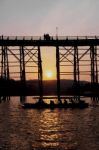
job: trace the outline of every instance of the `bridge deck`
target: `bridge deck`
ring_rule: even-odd
[[[53,36],[50,36],[46,38],[43,35],[42,37],[38,36],[24,36],[26,37],[18,36],[0,36],[0,46],[89,46],[93,45],[96,46],[94,45],[98,46],[99,44],[99,36],[78,36],[74,37],[73,35],[73,37],[67,36],[61,36],[57,37]]]

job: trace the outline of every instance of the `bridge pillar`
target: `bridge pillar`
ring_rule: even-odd
[[[9,67],[8,56],[8,52],[7,54],[8,50],[7,52],[7,46],[2,46],[1,60],[1,77],[7,80],[9,80]]]
[[[43,80],[42,82],[43,78],[42,63],[41,56],[40,46],[38,46],[38,75],[39,89],[39,93],[40,97],[39,101],[42,101],[43,97]]]
[[[96,94],[97,96],[98,92],[98,88],[97,90],[98,84],[98,70],[97,57],[97,47],[95,46],[90,46],[90,52],[91,66],[91,91],[93,95],[94,98]]]
[[[1,78],[4,79],[8,81],[10,79],[10,75],[9,75],[8,47],[7,46],[2,46],[2,48],[1,48]],[[3,100],[10,100],[10,96],[8,96],[9,93],[8,93],[8,90],[5,91],[3,90],[3,96],[2,97]],[[6,84],[4,85],[6,89],[8,87],[8,84]],[[1,96],[1,95],[0,96]],[[1,98],[1,97],[0,98]]]
[[[24,47],[22,46],[20,46],[20,79],[23,85],[25,85],[26,81],[25,67],[25,60],[24,51]]]
[[[74,81],[75,85],[77,83],[79,83],[79,64],[78,51],[78,47],[76,47],[78,46],[74,47]]]
[[[95,64],[96,76],[95,75],[96,79],[95,78],[97,85],[98,83],[98,67],[97,54],[97,47],[95,45]]]
[[[57,73],[56,71],[57,75],[57,89],[58,101],[60,101],[60,63],[59,50],[59,46],[56,46],[56,69]]]
[[[73,88],[74,92],[74,99],[76,100],[80,100],[80,86],[79,79],[80,81],[79,70],[79,59],[78,54],[79,56],[78,51],[78,47],[76,46],[74,46],[74,74],[73,72],[74,78]]]

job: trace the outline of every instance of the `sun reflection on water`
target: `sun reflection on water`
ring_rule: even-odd
[[[60,135],[59,136],[58,129],[59,131],[58,120],[58,114],[54,112],[54,113],[49,110],[44,110],[46,111],[43,111],[41,116],[40,119],[40,126],[39,130],[40,134],[41,145],[44,147],[53,147],[53,148],[58,146],[59,144],[58,140]]]

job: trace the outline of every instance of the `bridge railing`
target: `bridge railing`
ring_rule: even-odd
[[[46,38],[43,36],[0,36],[0,40],[74,40],[81,39],[79,40],[93,39],[99,39],[99,36],[52,36],[48,35],[50,36]]]

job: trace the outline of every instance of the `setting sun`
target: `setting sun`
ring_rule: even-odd
[[[47,72],[46,70],[46,77],[48,78],[52,78],[53,74],[52,71],[48,70]]]

